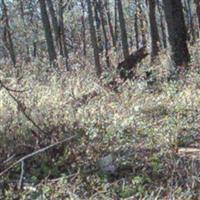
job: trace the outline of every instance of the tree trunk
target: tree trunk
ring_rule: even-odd
[[[50,15],[53,28],[56,44],[57,48],[59,51],[60,55],[64,56],[64,49],[62,47],[62,41],[59,24],[58,21],[54,7],[52,0],[47,0],[47,3],[49,10]]]
[[[68,51],[66,42],[65,37],[64,23],[63,20],[63,0],[59,0],[59,6],[58,4],[59,10],[59,23],[60,35],[59,35],[61,43],[60,42],[60,47],[63,51],[63,55],[65,60],[65,66],[68,71],[70,70],[68,63]]]
[[[98,5],[100,16],[102,28],[103,33],[104,37],[105,54],[106,63],[108,68],[110,67],[110,64],[108,52],[108,40],[106,28],[106,25],[104,17],[105,16],[103,4],[102,6],[102,0],[99,0],[98,3],[100,5]]]
[[[97,76],[100,77],[102,72],[102,71],[99,58],[99,52],[97,42],[96,32],[95,30],[94,21],[92,7],[91,0],[87,0],[88,10],[88,15],[90,27],[90,32],[91,40],[93,48],[94,54],[95,65],[96,71]]]
[[[192,11],[191,4],[191,0],[187,0],[188,12],[189,21],[190,33],[192,37],[191,40],[192,45],[196,39],[195,31],[194,26],[193,16]]]
[[[127,34],[125,21],[124,16],[122,4],[121,0],[118,0],[118,8],[119,20],[121,32],[121,37],[123,50],[124,58],[127,58],[129,55],[129,50],[128,43]]]
[[[47,12],[45,0],[39,0],[41,15],[43,25],[45,34],[46,44],[47,42],[47,47],[49,58],[50,64],[53,64],[56,58],[56,53],[53,41],[52,33],[50,25],[49,18]]]
[[[194,43],[195,39],[195,34],[193,20],[192,12],[191,8],[190,3],[188,0],[184,0],[183,3],[184,3],[183,6],[183,10],[185,11],[184,15],[185,13],[185,21],[187,32],[187,38],[189,42],[190,40],[191,44]]]
[[[114,34],[113,27],[111,20],[110,10],[109,5],[109,1],[105,0],[104,2],[106,11],[107,17],[109,28],[110,33],[112,40],[113,46],[116,47],[116,39]]]
[[[118,8],[117,4],[118,6],[117,1],[119,0],[115,0],[114,5],[114,32],[116,45],[117,47],[118,37]]]
[[[199,29],[200,27],[200,1],[198,0],[194,0],[194,2],[196,6],[196,11],[198,19],[199,25]]]
[[[171,58],[174,62],[176,66],[176,67],[181,66],[187,66],[187,65],[190,60],[190,56],[187,45],[187,32],[185,23],[184,18],[183,10],[181,0],[163,0],[164,6],[165,17],[166,19],[168,31],[169,41],[171,48]]]
[[[163,13],[162,7],[162,3],[158,0],[157,0],[157,4],[158,10],[160,17],[160,23],[162,38],[162,43],[164,48],[167,48],[167,41],[166,30],[164,18]]]
[[[154,0],[148,0],[149,7],[149,11],[150,27],[151,43],[151,60],[153,61],[158,54],[159,50],[159,46],[160,40],[158,30],[156,19],[155,11],[156,7],[156,1]]]
[[[94,8],[95,14],[94,12],[95,16],[96,31],[97,35],[97,43],[99,50],[99,52],[102,52],[103,51],[103,47],[101,33],[101,29],[100,31],[101,26],[101,22],[98,10],[99,10],[99,9],[98,5],[99,6],[97,1],[93,1]]]
[[[146,22],[145,17],[142,10],[141,2],[138,1],[139,15],[140,19],[139,17],[140,24],[141,38],[143,47],[144,45],[145,47],[147,42],[146,35],[145,24]]]
[[[139,49],[139,37],[138,22],[138,12],[139,14],[138,9],[138,1],[136,1],[136,10],[134,16],[134,22],[135,36],[136,44],[136,48]]]
[[[82,32],[83,46],[83,54],[86,58],[87,53],[86,48],[86,32],[85,17],[85,7],[84,2],[85,1],[81,0],[82,14],[81,18],[82,26]]]
[[[2,9],[3,15],[2,17],[4,25],[3,34],[3,41],[8,51],[14,67],[16,67],[16,56],[13,43],[12,36],[11,36],[9,20],[7,11],[7,7],[4,1],[4,0],[1,1],[2,5]]]

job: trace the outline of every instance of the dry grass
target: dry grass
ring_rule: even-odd
[[[29,186],[20,194],[22,199],[36,199],[44,195],[48,199],[116,199],[120,198],[129,199],[200,199],[200,166],[200,156],[192,157],[179,152],[181,147],[187,151],[189,147],[199,151],[200,131],[200,87],[199,82],[200,78],[199,71],[200,59],[198,47],[192,47],[193,60],[191,70],[180,81],[167,82],[166,79],[170,64],[167,54],[161,54],[157,62],[153,67],[157,81],[150,88],[145,80],[126,81],[120,88],[120,93],[116,93],[103,85],[110,80],[106,77],[98,81],[93,71],[88,69],[75,71],[70,73],[64,71],[60,74],[48,70],[44,63],[39,61],[22,67],[23,72],[18,80],[7,67],[1,70],[0,78],[8,88],[23,90],[27,92],[13,92],[16,98],[24,105],[23,109],[39,127],[49,134],[44,134],[33,125],[24,115],[5,89],[1,88],[0,93],[0,156],[2,161],[14,154],[16,159],[25,154],[71,135],[80,135],[77,140],[69,144],[63,145],[29,160],[26,164],[25,181],[35,183],[33,187]],[[118,176],[112,179],[99,173],[86,173],[87,169],[92,168],[101,157],[112,152],[116,154],[120,170]],[[19,166],[3,177],[3,179],[12,182],[18,180],[20,171]],[[149,65],[147,60],[137,68],[141,78]],[[9,188],[6,192],[7,200],[14,195],[19,195],[9,183]],[[3,169],[7,167],[2,165]]]

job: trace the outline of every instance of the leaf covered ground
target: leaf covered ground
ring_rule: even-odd
[[[197,43],[196,46],[190,48],[192,55],[191,69],[177,80],[167,81],[170,65],[169,58],[165,53],[161,53],[155,64],[150,67],[148,58],[137,67],[138,78],[133,81],[127,81],[119,86],[118,93],[106,84],[116,75],[108,70],[99,81],[89,64],[84,69],[79,69],[69,72],[62,71],[61,73],[47,67],[46,63],[39,60],[31,63],[22,65],[20,76],[16,74],[6,62],[0,72],[0,80],[9,90],[1,86],[0,91],[0,168],[1,172],[0,187],[0,198],[7,199],[103,199],[200,199],[200,70],[200,50]],[[23,184],[18,188],[22,170],[21,162],[5,173],[1,173],[19,159],[33,152],[74,135],[73,139],[34,156],[24,161]],[[98,162],[110,154],[113,159],[110,164],[116,166],[113,174],[98,168]],[[144,72],[150,68],[154,71],[152,78],[156,79],[152,84],[148,84]]]

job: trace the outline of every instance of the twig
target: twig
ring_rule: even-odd
[[[47,134],[47,132],[40,128],[37,124],[26,112],[22,103],[12,94],[11,95],[11,91],[0,81],[1,86],[7,91],[9,95],[17,104],[20,109],[20,110],[27,119],[42,133],[45,134]]]
[[[15,162],[7,168],[0,173],[0,177],[1,176],[6,173],[11,169],[21,162],[36,155],[45,151],[58,145],[71,140],[75,138],[76,136],[77,135],[73,136],[72,136],[68,138],[63,139],[65,140],[59,141],[57,142],[45,147],[31,153],[23,157]]]
[[[25,160],[21,161],[21,169],[20,178],[18,184],[18,188],[19,190],[22,189],[23,185],[24,169],[24,161]]]
[[[8,158],[4,161],[3,160],[3,164],[5,164],[9,162],[11,160],[17,155],[14,154]]]
[[[26,92],[30,89],[24,90],[18,90],[10,88],[6,86],[5,85],[2,81],[1,79],[0,81],[0,85],[5,89],[9,91],[14,92],[21,93]]]

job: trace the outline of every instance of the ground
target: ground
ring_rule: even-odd
[[[196,46],[190,47],[192,54],[192,62],[189,71],[181,76],[178,80],[169,81],[167,78],[170,66],[169,57],[163,51],[151,68],[156,79],[150,86],[145,79],[145,72],[150,66],[148,58],[138,65],[137,78],[132,81],[127,81],[119,86],[118,93],[106,84],[114,77],[114,73],[107,73],[99,80],[90,66],[71,72],[64,72],[60,73],[54,70],[47,70],[45,63],[38,61],[23,66],[23,71],[19,78],[10,70],[9,63],[1,70],[0,79],[8,90],[2,86],[0,90],[0,138],[1,177],[0,190],[4,199],[111,199],[200,199],[200,193],[200,86],[200,51],[197,42]],[[8,169],[14,162],[31,153],[62,140],[74,136],[72,140],[68,141],[37,154],[24,161],[24,170],[23,177],[19,175],[23,171],[20,163],[5,172],[3,170]],[[108,168],[114,167],[114,172],[101,168],[99,162],[108,162]],[[18,189],[20,177],[24,178],[23,183]]]

